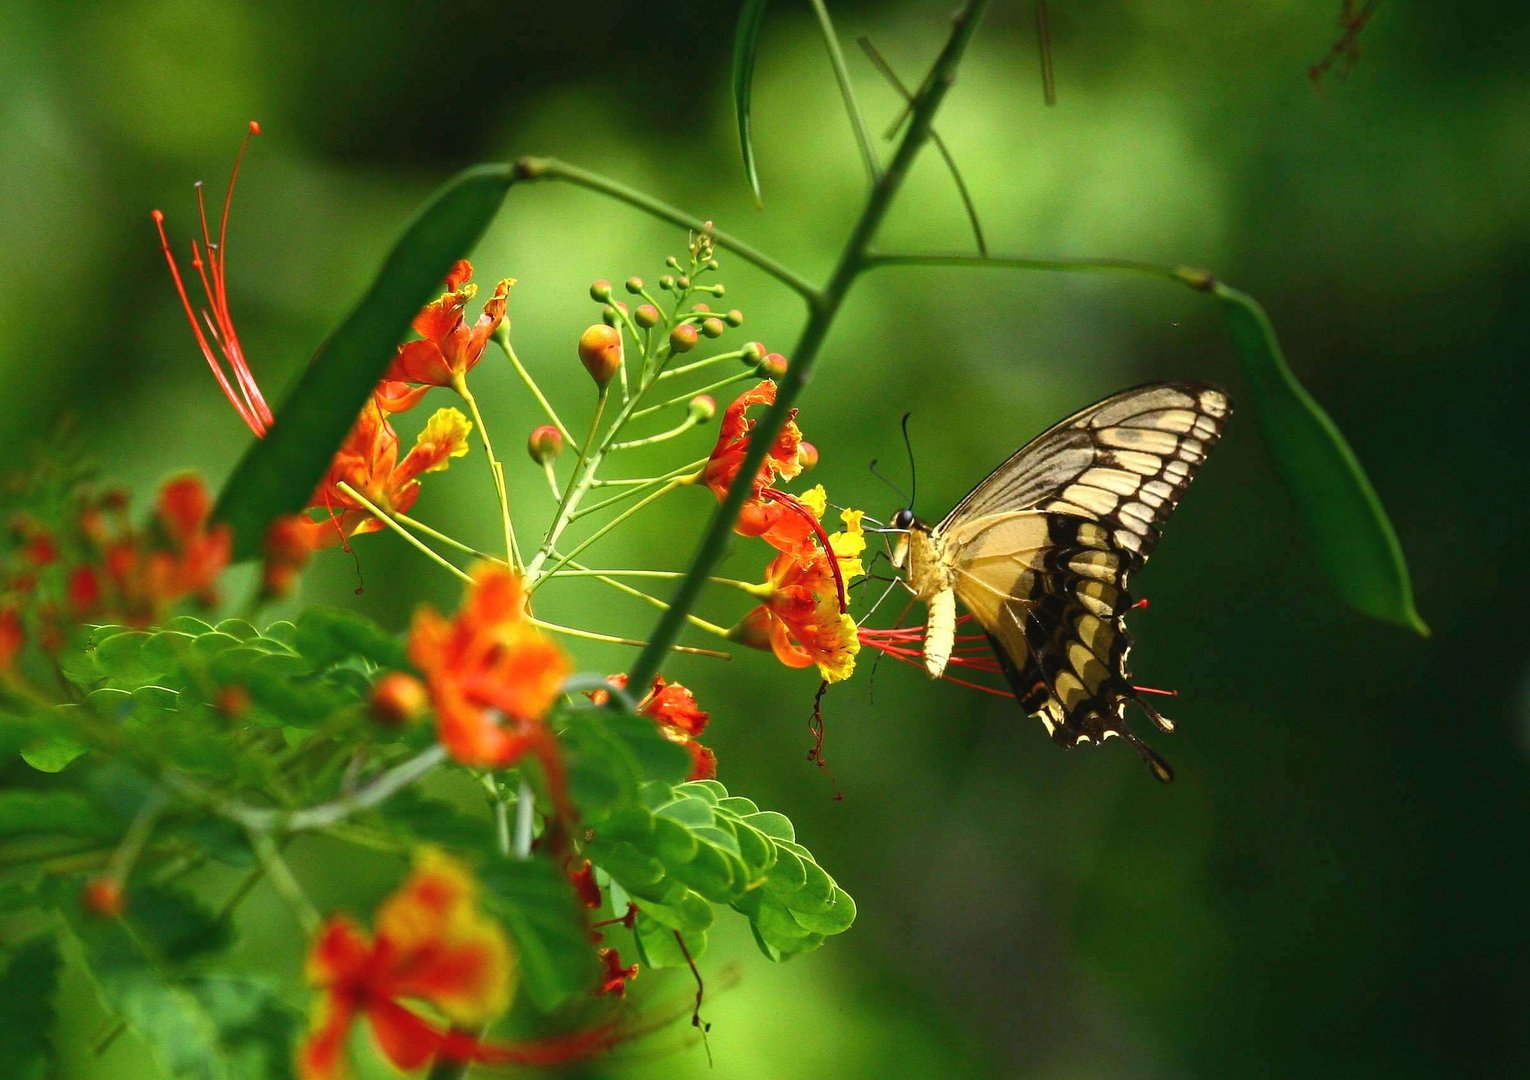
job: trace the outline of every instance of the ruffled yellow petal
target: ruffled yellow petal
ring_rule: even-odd
[[[839,563],[842,576],[847,580],[859,576],[864,576],[866,572],[860,558],[867,546],[862,524],[864,511],[847,509],[840,514],[845,529],[829,536],[830,546]]]
[[[798,501],[809,508],[816,518],[821,519],[827,510],[827,500],[825,488],[820,483],[798,496]]]

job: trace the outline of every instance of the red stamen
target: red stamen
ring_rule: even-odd
[[[1139,693],[1151,694],[1170,697],[1175,697],[1179,696],[1179,690],[1169,690],[1139,685],[1133,685],[1132,689]]]
[[[836,584],[840,614],[848,612],[848,597],[838,559],[830,545],[828,537],[819,520],[805,505],[788,493],[772,488],[765,488],[762,494],[775,500],[790,508],[808,522],[828,557],[829,564]]]
[[[201,182],[196,185],[201,242],[191,241],[191,264],[207,298],[207,307],[194,309],[168,241],[161,210],[151,212],[174,283],[197,343],[224,394],[253,433],[263,437],[274,418],[249,368],[239,342],[228,302],[226,280],[226,247],[227,225],[235,183],[250,139],[261,132],[258,124],[252,120],[236,156],[221,214],[218,242],[212,242]],[[225,362],[233,380],[223,370]]]
[[[1128,610],[1148,609],[1149,605],[1149,602],[1147,598],[1142,598],[1131,605]]]

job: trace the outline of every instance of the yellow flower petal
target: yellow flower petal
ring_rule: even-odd
[[[801,503],[809,508],[817,518],[821,519],[826,511],[827,507],[827,500],[825,488],[820,484],[801,494],[798,498]]]
[[[839,561],[842,576],[847,580],[859,576],[864,576],[866,572],[860,558],[867,545],[862,524],[864,511],[847,509],[840,514],[845,530],[830,535],[829,540],[832,551]]]

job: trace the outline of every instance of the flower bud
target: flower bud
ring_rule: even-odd
[[[551,425],[543,425],[533,429],[528,438],[528,451],[532,459],[540,464],[545,464],[558,458],[564,450],[564,439],[559,430]]]
[[[744,318],[743,313],[738,309],[731,309],[725,314],[724,318],[728,325],[735,327],[742,325]]]
[[[757,365],[762,363],[768,351],[762,342],[754,341],[749,343],[743,347],[743,357],[746,362]]]
[[[689,277],[685,275],[681,275],[676,278],[676,284],[679,289],[684,290],[690,289],[691,285],[691,281]]]
[[[619,321],[619,314],[626,314],[628,310],[627,304],[619,301],[612,304],[606,305],[602,310],[602,320],[609,327],[616,327]]]
[[[722,320],[714,316],[706,319],[702,324],[701,328],[701,332],[706,336],[713,339],[721,337],[726,331],[726,325]]]
[[[682,323],[674,328],[671,332],[669,341],[672,352],[677,354],[687,352],[695,346],[698,340],[698,332],[694,325],[687,323]]]
[[[654,305],[645,303],[634,310],[634,320],[638,326],[646,329],[655,326],[660,320],[660,312]]]
[[[629,294],[636,295],[640,294],[644,288],[644,282],[642,278],[637,276],[632,276],[627,279],[624,287]]]
[[[597,302],[606,302],[611,298],[612,292],[612,287],[609,281],[603,279],[599,279],[592,283],[589,290],[590,297]]]
[[[766,355],[761,363],[762,372],[767,376],[773,379],[779,379],[786,373],[788,365],[787,358],[777,352]]]
[[[603,387],[615,376],[622,363],[622,344],[620,332],[609,325],[596,324],[589,327],[579,339],[578,352],[580,359],[598,386]]]
[[[711,395],[701,394],[693,398],[688,404],[689,416],[697,423],[704,423],[711,420],[715,416],[717,408],[715,400]]]
[[[402,672],[391,672],[378,680],[374,686],[369,704],[370,717],[383,728],[401,728],[421,718],[428,709],[429,696],[425,686],[419,679]]]
[[[707,260],[706,267],[708,270],[715,271],[719,269],[719,263],[715,258]]]
[[[665,261],[666,266],[678,270],[679,268],[679,262],[677,258],[673,256],[668,256]]]
[[[676,285],[675,278],[671,275],[663,275],[659,280],[659,285],[662,290],[667,291],[673,291]]]
[[[819,461],[819,452],[813,444],[803,441],[798,445],[797,460],[803,470],[810,470],[816,467]]]
[[[124,908],[124,896],[120,882],[111,876],[103,875],[91,879],[84,884],[81,894],[81,903],[90,915],[102,918],[113,918],[119,916]]]
[[[697,303],[693,305],[692,310],[697,313],[710,314],[711,310],[710,306],[704,303]]]
[[[709,290],[714,297],[719,298],[725,296],[726,288],[722,283],[710,285]]]
[[[237,721],[248,713],[253,704],[250,692],[244,687],[234,683],[221,688],[217,693],[213,702],[214,709],[227,720]]]

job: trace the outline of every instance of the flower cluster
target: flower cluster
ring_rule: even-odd
[[[131,522],[125,495],[76,489],[63,504],[50,507],[50,520],[20,510],[6,522],[8,544],[0,552],[0,672],[11,668],[30,635],[48,652],[59,649],[69,626],[87,623],[117,623],[142,627],[161,621],[186,600],[208,607],[217,601],[217,582],[229,560],[232,540],[228,526],[210,524],[211,498],[201,479],[189,474],[172,478],[160,488],[151,520],[142,527]]]
[[[700,709],[692,692],[680,683],[667,683],[662,676],[656,676],[649,692],[635,703],[635,712],[652,719],[666,737],[687,749],[694,761],[689,779],[711,779],[716,777],[717,761],[712,751],[700,743],[699,738],[710,718],[710,714]],[[610,675],[607,681],[614,686],[625,689],[628,681],[626,674]],[[605,691],[595,690],[588,695],[598,704],[604,704],[610,697]]]

